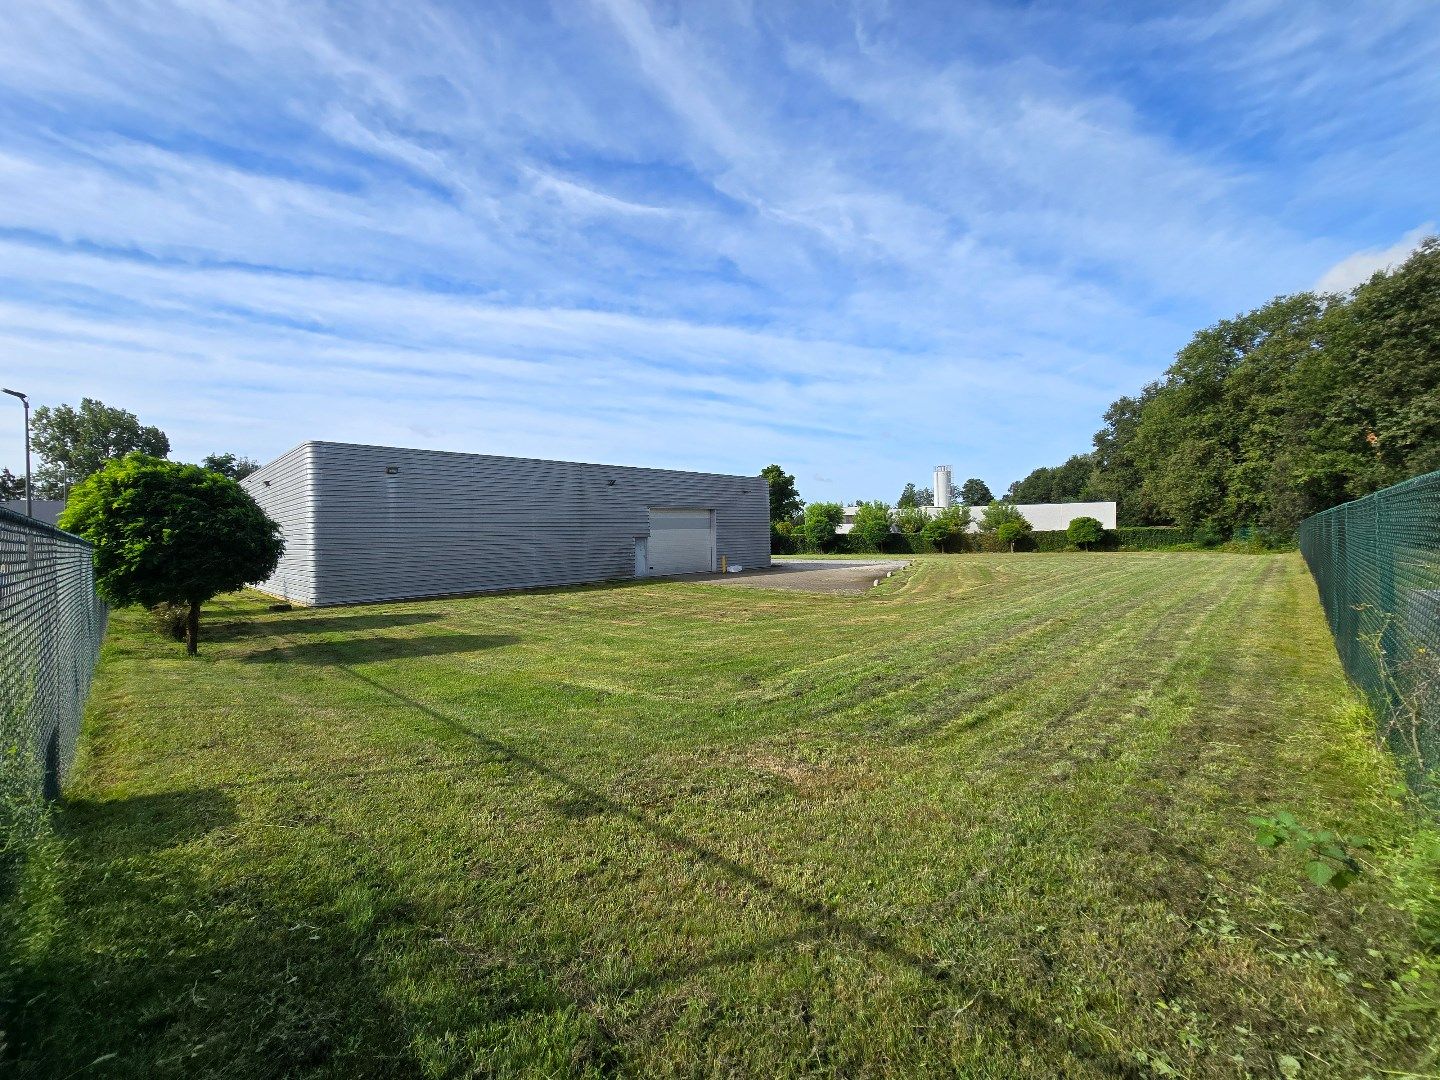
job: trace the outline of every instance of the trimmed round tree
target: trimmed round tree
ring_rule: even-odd
[[[1091,544],[1098,543],[1104,536],[1104,526],[1099,520],[1088,516],[1081,516],[1072,520],[1067,527],[1066,532],[1068,541],[1084,550]]]
[[[1008,545],[1009,549],[1013,554],[1018,542],[1032,531],[1032,525],[1022,517],[1017,515],[1016,519],[1006,520],[997,526],[996,535],[1000,542]]]
[[[185,639],[187,654],[198,652],[200,606],[214,596],[266,578],[273,572],[284,549],[279,527],[234,480],[218,472],[134,452],[111,462],[73,489],[59,525],[94,544],[97,588],[108,602],[118,606],[176,604],[188,608]]]

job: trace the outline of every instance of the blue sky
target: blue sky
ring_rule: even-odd
[[[654,3],[632,0],[495,3],[76,3],[21,0],[0,37],[0,377],[46,404],[97,396],[165,428],[180,459],[228,450],[267,460],[307,437],[751,473],[774,460],[796,472],[805,498],[890,497],[943,461],[996,487],[1087,447],[1106,404],[1158,375],[1195,329],[1289,291],[1346,288],[1407,251],[1440,220],[1440,11],[1433,2],[1164,4]],[[0,464],[20,465],[18,425],[0,428]]]

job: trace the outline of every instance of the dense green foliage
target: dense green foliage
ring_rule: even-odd
[[[929,504],[920,502],[920,491],[914,483],[907,483],[903,489],[895,504],[897,509],[908,509],[918,507]]]
[[[939,511],[936,515],[927,519],[920,532],[921,537],[931,550],[942,552],[953,552],[961,550],[971,521],[971,508],[967,505],[953,505]]]
[[[769,491],[770,517],[772,527],[778,526],[782,523],[794,523],[799,521],[805,505],[799,495],[796,480],[793,474],[786,473],[779,464],[772,464],[763,468],[760,475],[767,481]]]
[[[998,531],[1001,525],[1011,522],[1025,522],[1024,518],[1020,511],[1012,504],[1004,501],[996,501],[988,504],[982,510],[979,522],[979,527],[982,532],[990,533]]]
[[[835,540],[837,527],[843,522],[844,509],[840,504],[831,502],[816,502],[805,506],[800,532],[801,541],[813,551],[824,551],[829,549]]]
[[[1012,483],[1005,497],[1008,503],[1062,503],[1082,500],[1086,495],[1094,465],[1090,454],[1073,455],[1061,466],[1050,468],[1038,468],[1023,479]]]
[[[187,652],[196,652],[200,605],[220,592],[231,591],[270,576],[284,550],[279,528],[233,479],[199,466],[171,462],[137,452],[110,462],[73,489],[59,526],[85,538],[95,546],[96,586],[108,602],[117,605],[140,604],[148,608],[163,604],[188,605]]]
[[[976,506],[989,504],[994,498],[990,488],[983,480],[976,478],[971,478],[966,480],[959,490],[959,501],[968,506]]]
[[[882,501],[857,503],[854,521],[849,535],[856,550],[871,552],[883,551],[890,539],[893,520],[890,508]]]
[[[1021,516],[1020,518],[1003,521],[994,531],[999,543],[1006,545],[1011,552],[1015,551],[1017,543],[1033,531],[1032,525]]]
[[[1179,548],[1205,546],[1197,531],[1176,526],[1122,526],[1115,530],[1107,532],[1107,536],[1114,536],[1117,544],[1121,549],[1134,551],[1153,550],[1173,550]]]
[[[895,524],[898,534],[892,541],[891,546],[911,551],[919,550],[918,545],[922,543],[921,537],[929,518],[925,512],[917,507],[899,509],[894,516]],[[925,550],[936,550],[932,546]],[[903,543],[895,543],[896,538]]]
[[[202,467],[218,472],[235,480],[240,480],[260,469],[260,464],[252,459],[226,452],[222,454],[209,454],[201,461]]]
[[[1378,273],[1347,296],[1286,296],[1198,332],[1159,381],[1111,405],[1090,455],[1077,455],[1058,468],[1037,470],[1011,486],[1010,497],[1029,499],[1042,492],[1052,501],[1103,499],[1118,501],[1121,525],[1176,523],[1228,539],[1238,530],[1256,530],[1264,538],[1284,539],[1310,514],[1440,466],[1440,240],[1431,237],[1399,268]]]
[[[1068,539],[1071,543],[1085,550],[1098,542],[1104,537],[1104,528],[1101,522],[1093,517],[1081,516],[1072,520],[1065,531]]]
[[[169,454],[170,446],[167,436],[158,427],[141,425],[137,417],[126,410],[106,406],[98,400],[83,397],[78,410],[67,405],[38,407],[33,414],[32,445],[41,462],[35,473],[36,495],[45,498],[64,499],[74,487],[99,470],[108,462],[136,451],[162,459]]]
[[[54,814],[55,835],[0,905],[0,1074],[10,1078],[373,1077],[965,1077],[969,1080],[1278,1077],[1283,1056],[1307,1062],[1301,1078],[1434,1075],[1436,894],[1433,826],[1389,790],[1398,777],[1349,691],[1298,556],[928,557],[863,596],[833,596],[662,581],[432,602],[276,613],[256,594],[219,598],[205,609],[212,640],[194,663],[174,654],[138,608],[115,612],[71,789]],[[1304,828],[1370,839],[1363,872],[1343,891],[1311,885],[1306,852],[1257,847],[1249,817],[1287,812]]]

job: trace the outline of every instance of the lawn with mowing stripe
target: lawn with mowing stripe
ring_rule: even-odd
[[[1434,1001],[1419,923],[1436,919],[1432,830],[1393,786],[1398,777],[1342,676],[1309,578],[1298,556],[1149,553],[925,557],[866,595],[823,595],[661,582],[277,614],[255,593],[207,605],[201,656],[189,660],[136,610],[115,613],[68,797],[0,913],[6,1068],[19,1076],[737,1075],[758,1076],[1352,1076],[1433,1069]],[[1309,884],[1300,854],[1259,849],[1246,815],[1278,809],[1376,843],[1358,882],[1343,892]]]

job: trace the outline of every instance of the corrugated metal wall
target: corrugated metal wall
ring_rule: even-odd
[[[285,542],[285,550],[273,576],[256,586],[263,591],[308,605],[317,603],[314,555],[314,488],[313,443],[304,443],[239,482],[270,517],[280,524]]]
[[[284,528],[289,549],[293,527],[314,537],[286,554],[280,571],[260,588],[285,596],[275,585],[286,572],[289,596],[317,606],[457,593],[571,584],[635,576],[635,538],[648,534],[650,507],[714,509],[717,555],[747,566],[769,565],[768,491],[763,478],[623,467],[322,442],[307,443],[247,479],[246,486]],[[293,457],[308,462],[308,469],[279,471]],[[308,579],[286,564],[307,563]],[[311,584],[308,596],[298,592],[302,578]]]

